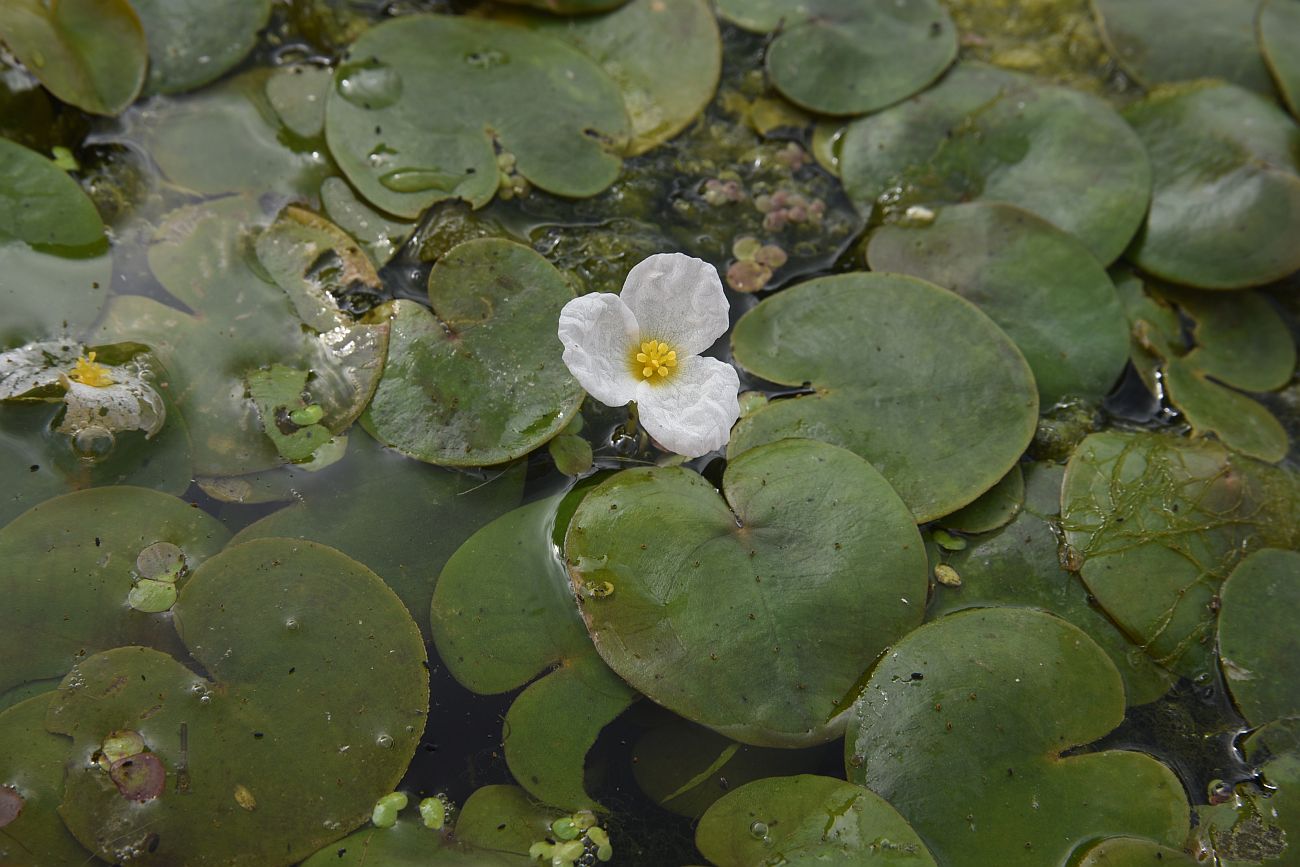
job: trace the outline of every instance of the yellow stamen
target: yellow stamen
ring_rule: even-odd
[[[69,378],[85,385],[100,388],[113,384],[114,381],[109,374],[109,368],[95,361],[96,354],[93,350],[84,358],[77,358],[73,371],[69,374]]]
[[[632,360],[633,373],[645,381],[660,382],[667,378],[677,364],[677,353],[662,341],[650,340],[641,343]]]

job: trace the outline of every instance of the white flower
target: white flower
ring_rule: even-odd
[[[678,253],[653,255],[636,265],[628,275],[621,294],[595,293],[572,299],[561,312],[558,329],[565,363],[583,388],[597,400],[614,407],[636,400],[641,425],[661,446],[687,457],[699,457],[724,445],[739,414],[737,373],[731,365],[700,355],[728,328],[728,304],[716,269],[701,260]]]

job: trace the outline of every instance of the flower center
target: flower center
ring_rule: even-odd
[[[107,367],[95,361],[96,353],[92,351],[84,358],[78,358],[69,378],[82,384],[98,388],[105,387],[114,383]]]
[[[653,382],[665,380],[677,365],[677,353],[662,341],[649,340],[641,343],[634,355],[632,366],[635,374],[644,380]]]

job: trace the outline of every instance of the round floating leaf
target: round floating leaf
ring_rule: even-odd
[[[1127,109],[1125,115],[1150,153],[1155,182],[1149,215],[1130,252],[1131,260],[1145,271],[1178,284],[1211,289],[1231,289],[1265,284],[1300,269],[1300,246],[1293,242],[1300,229],[1300,183],[1295,154],[1296,124],[1267,99],[1233,85],[1212,82],[1162,88]]]
[[[596,488],[580,505],[566,535],[565,555],[590,636],[604,660],[632,686],[677,713],[742,742],[763,746],[805,746],[835,738],[844,695],[873,658],[919,622],[925,596],[924,551],[906,506],[871,465],[845,450],[810,440],[787,440],[751,450],[730,462],[724,474],[725,501],[707,480],[685,468],[624,470]]]
[[[1213,433],[1227,445],[1246,455],[1270,462],[1280,461],[1287,453],[1289,446],[1287,432],[1267,408],[1251,398],[1211,381],[1196,368],[1193,361],[1176,358],[1165,359],[1163,382],[1170,402],[1178,408],[1197,434]]]
[[[1214,625],[1214,598],[1223,580],[1245,554],[1259,547],[1290,548],[1300,543],[1300,529],[1293,518],[1300,503],[1300,487],[1292,473],[1234,455],[1216,443],[1188,441],[1158,434],[1109,432],[1087,436],[1077,447],[1067,469],[1061,502],[1069,560],[1106,613],[1159,663],[1190,677],[1210,666],[1208,642]]]
[[[170,623],[132,609],[128,604],[137,556],[147,547],[163,540],[179,546],[190,569],[219,550],[229,537],[225,529],[213,519],[176,497],[141,488],[103,486],[51,499],[27,511],[0,530],[0,585],[7,603],[0,609],[0,653],[9,661],[0,675],[0,693],[26,681],[64,675],[84,654],[132,643],[168,646]]]
[[[770,778],[749,783],[727,794],[710,808],[696,828],[696,846],[717,867],[750,867],[760,864],[936,865],[924,843],[891,805],[873,792],[845,781],[822,776],[802,775]]]
[[[938,582],[928,610],[929,618],[968,608],[1007,606],[1037,608],[1053,613],[1082,630],[1105,651],[1123,678],[1127,705],[1134,706],[1154,701],[1166,692],[1174,680],[1133,644],[1102,612],[1089,602],[1088,591],[1078,577],[1065,571],[1060,561],[1058,524],[1063,468],[1047,464],[1031,464],[1026,473],[1024,508],[1011,523],[996,533],[973,538],[963,550],[944,554],[941,563],[954,571],[961,582],[957,587]]]
[[[991,202],[975,202],[940,208],[933,223],[885,225],[872,234],[866,255],[873,270],[906,273],[951,289],[977,305],[1015,341],[1032,368],[1043,406],[1075,395],[1099,400],[1109,391],[1120,375],[1128,356],[1128,324],[1113,285],[1101,265],[1081,242],[1038,217],[1013,206]]]
[[[104,142],[119,143],[147,152],[167,181],[192,192],[214,195],[237,192],[259,195],[275,191],[300,200],[312,199],[325,176],[335,173],[318,136],[314,141],[294,142],[287,127],[281,124],[265,90],[273,72],[263,69],[242,74],[207,88],[182,100],[150,101],[124,114],[121,131],[103,135]]]
[[[555,330],[561,308],[574,294],[562,276],[544,257],[517,243],[495,239],[481,239],[460,244],[439,259],[429,276],[430,311],[408,300],[392,303],[392,345],[383,378],[365,417],[367,428],[380,441],[420,460],[451,466],[486,466],[518,458],[541,445],[565,427],[577,410],[584,394],[564,365]]]
[[[321,203],[328,217],[363,245],[376,265],[383,265],[389,262],[414,231],[415,226],[413,222],[394,220],[377,212],[358,198],[350,186],[340,178],[332,177],[322,182],[320,193]]]
[[[1257,20],[1258,39],[1264,58],[1278,90],[1293,116],[1300,117],[1300,7],[1291,0],[1265,0],[1260,8]]]
[[[1131,128],[1102,99],[1063,87],[1016,84],[1025,80],[977,67],[961,67],[933,91],[849,126],[842,145],[841,175],[849,195],[864,213],[877,202],[901,213],[907,206],[980,200],[1006,202],[1029,211],[1077,237],[1104,265],[1116,259],[1141,225],[1149,199],[1152,171],[1142,144]],[[891,141],[910,139],[902,149],[890,149]]]
[[[207,681],[173,658],[146,648],[126,647],[89,657],[74,668],[51,705],[46,725],[74,737],[73,756],[89,756],[106,734],[131,722],[166,773],[166,785],[146,811],[123,796],[102,773],[92,770],[68,776],[60,813],[76,837],[107,861],[120,860],[125,850],[139,864],[291,864],[366,821],[377,798],[393,790],[409,762],[424,726],[429,699],[423,647],[418,631],[398,600],[373,573],[331,548],[297,540],[269,539],[237,545],[206,561],[188,581],[173,614],[196,664],[213,679]]]
[[[57,812],[63,788],[64,767],[70,744],[69,739],[46,732],[43,723],[54,692],[45,692],[0,712],[0,742],[7,746],[0,754],[0,863],[16,865],[39,863],[43,867],[83,867],[93,858],[69,833]]]
[[[1256,42],[1255,21],[1260,0],[1092,0],[1093,9],[1111,52],[1127,73],[1144,86],[1203,78],[1222,79],[1272,97],[1272,83]]]
[[[192,433],[196,473],[211,476],[241,475],[283,462],[249,392],[249,377],[277,365],[310,375],[303,402],[323,407],[323,425],[336,435],[350,426],[376,386],[387,337],[387,323],[359,323],[341,311],[331,293],[356,288],[356,282],[379,281],[360,249],[332,225],[292,207],[265,231],[254,247],[252,238],[264,220],[256,203],[243,197],[231,197],[174,210],[161,226],[149,251],[150,266],[163,285],[193,313],[141,296],[117,296],[110,305],[98,333],[102,339],[134,339],[151,346],[167,368],[173,390]]]
[[[703,112],[714,95],[720,75],[722,50],[717,23],[705,0],[635,0],[605,15],[568,19],[537,15],[524,20],[528,27],[569,43],[596,61],[621,90],[631,126],[631,137],[626,150],[628,156],[642,153],[674,137]],[[541,0],[533,5],[549,7],[554,0]]]
[[[1300,716],[1300,635],[1295,628],[1295,613],[1300,610],[1300,553],[1271,549],[1259,550],[1239,563],[1224,583],[1220,594],[1221,606],[1218,631],[1221,662],[1228,686],[1238,707],[1251,724],[1257,726],[1282,718]]]
[[[80,247],[96,244],[104,238],[104,226],[95,206],[76,181],[49,159],[9,140],[0,138],[0,243],[17,240],[28,244]],[[15,254],[5,252],[11,245],[6,243],[0,250],[0,255],[6,258]],[[17,276],[6,270],[6,282]]]
[[[802,19],[806,16],[806,8],[801,4],[792,5],[786,0],[717,0],[716,4],[719,16],[751,32],[768,33],[780,26],[787,17]]]
[[[751,373],[786,386],[811,385],[812,395],[771,401],[740,421],[733,431],[727,454],[735,456],[756,445],[789,436],[816,438],[848,448],[870,461],[898,491],[919,522],[950,514],[992,487],[1012,468],[1032,438],[1038,410],[1037,389],[1027,363],[1010,339],[989,318],[956,294],[907,276],[857,273],[816,279],[766,299],[740,319],[732,335],[734,358]]]
[[[1193,867],[1199,863],[1181,849],[1170,848],[1149,840],[1127,837],[1108,838],[1087,849],[1076,863],[1078,867],[1180,867]]]
[[[637,695],[601,662],[581,625],[562,565],[554,558],[551,535],[562,497],[551,497],[509,512],[470,537],[448,561],[438,580],[431,606],[432,634],[440,657],[454,677],[469,689],[482,694],[506,692],[533,681],[514,701],[505,718],[505,756],[517,780],[539,799],[569,808],[598,806],[584,790],[584,757],[601,730],[634,700]],[[491,583],[483,580],[485,573],[497,576]]]
[[[697,819],[715,802],[736,787],[752,781],[776,775],[790,775],[815,769],[825,754],[825,748],[805,751],[756,747],[735,742],[709,729],[680,719],[649,730],[636,744],[632,767],[637,783],[647,795],[659,805],[677,814]]]
[[[921,91],[937,79],[954,60],[958,50],[956,26],[939,0],[899,0],[887,2],[845,4],[839,0],[807,0],[790,11],[766,53],[766,68],[773,84],[787,97],[804,107],[823,114],[852,115],[875,111]]]
[[[1179,846],[1188,831],[1189,809],[1181,783],[1168,768],[1143,753],[1111,750],[1062,758],[1062,752],[1102,737],[1124,719],[1124,698],[1120,678],[1106,655],[1085,634],[1064,621],[1038,610],[993,608],[954,613],[910,633],[879,661],[853,708],[846,745],[849,778],[886,798],[921,836],[940,863],[1026,865],[1061,864],[1082,841],[1113,835],[1140,836],[1168,846]]]
[[[284,125],[295,135],[305,139],[316,138],[324,134],[325,103],[328,90],[332,83],[333,76],[330,67],[303,64],[278,67],[266,81],[265,90],[267,99]]]
[[[1021,467],[1018,463],[1000,482],[969,505],[941,519],[942,527],[968,533],[982,533],[997,529],[1009,523],[1021,511],[1025,494],[1025,484]]]
[[[143,26],[149,49],[149,68],[146,89],[153,93],[178,93],[195,89],[216,79],[240,62],[253,47],[259,30],[266,24],[271,8],[271,0],[130,0]]]
[[[523,486],[523,467],[513,467],[483,479],[438,469],[384,450],[366,435],[357,432],[350,438],[349,452],[324,483],[299,489],[294,503],[251,524],[237,535],[236,542],[269,537],[294,537],[330,544],[372,569],[384,579],[427,633],[426,617],[435,581],[447,560],[471,534],[518,503]]]
[[[115,115],[131,104],[140,91],[145,78],[147,59],[145,33],[128,0],[8,0],[0,6],[0,38],[26,67],[56,98],[93,114]]]
[[[495,146],[515,156],[517,172],[539,188],[565,196],[590,196],[606,188],[618,175],[629,125],[618,88],[593,60],[563,42],[496,22],[450,16],[407,16],[372,27],[353,44],[346,62],[339,65],[327,102],[326,128],[330,149],[346,176],[368,201],[393,214],[411,219],[437,200],[458,197],[480,207],[494,196],[500,180]]]

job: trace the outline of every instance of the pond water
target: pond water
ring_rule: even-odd
[[[1300,476],[1296,337],[1300,332],[1300,1],[1287,0],[696,0],[207,0],[5,1],[0,14],[0,865],[630,864],[1229,865],[1300,863]],[[617,292],[680,349],[680,370],[646,368],[636,402],[598,400],[556,329],[584,296]],[[712,279],[654,277],[651,302],[636,307],[631,269],[658,253],[686,253],[717,273],[727,305],[725,335],[687,351],[721,309],[680,299]],[[726,370],[722,380],[674,385],[689,370]],[[722,448],[668,448],[727,430]]]

